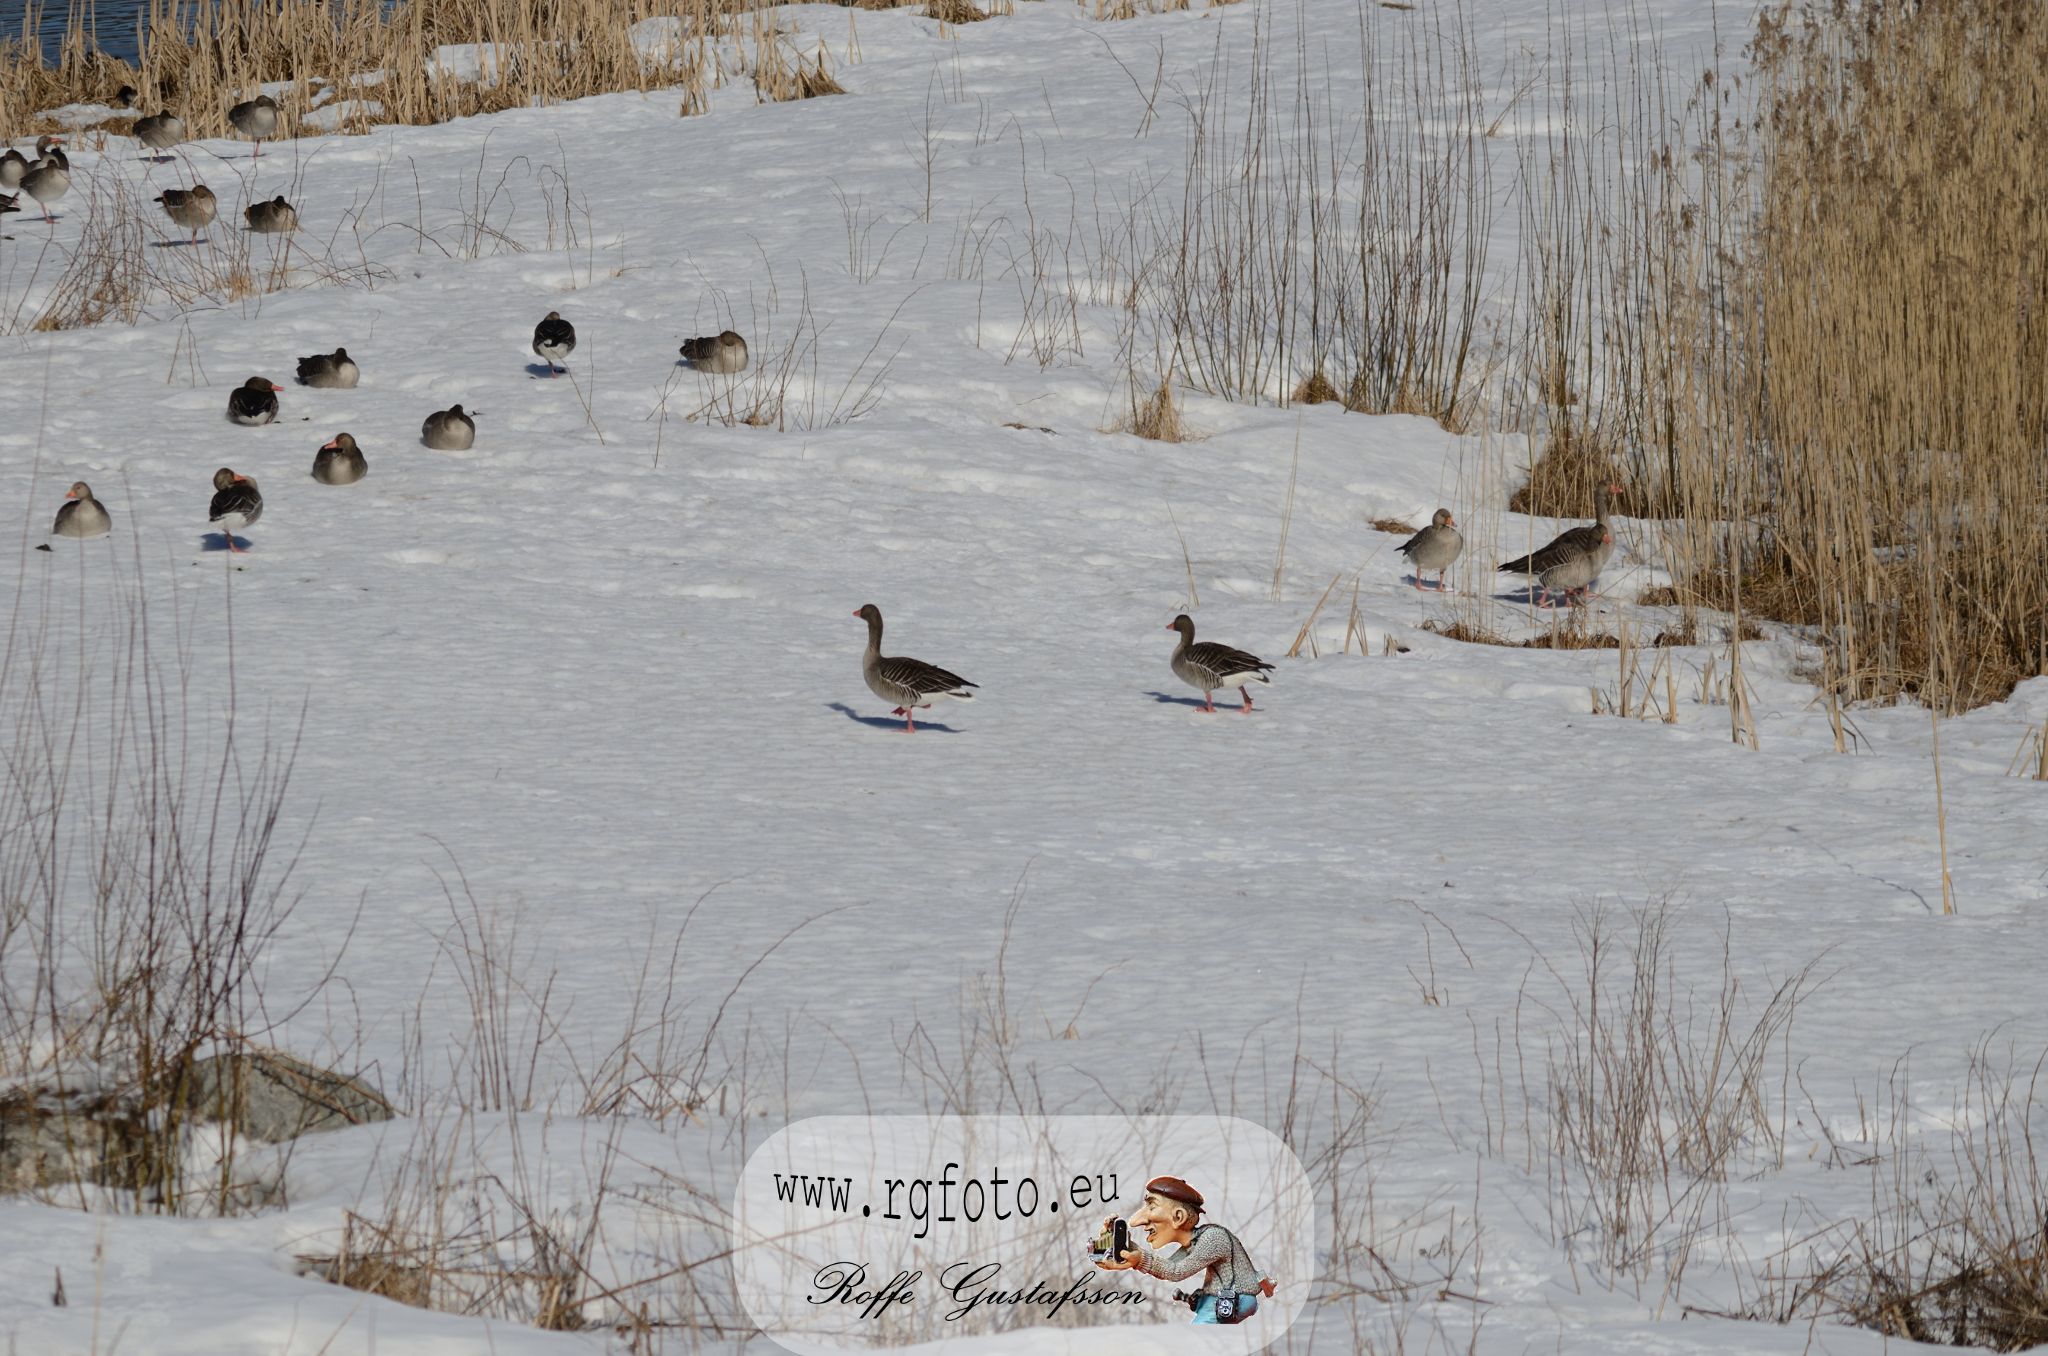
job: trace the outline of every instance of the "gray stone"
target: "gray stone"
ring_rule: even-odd
[[[185,1080],[180,1102],[189,1114],[206,1120],[227,1122],[249,1139],[273,1144],[305,1134],[388,1120],[395,1114],[389,1102],[367,1081],[326,1070],[275,1050],[252,1049],[195,1060]]]

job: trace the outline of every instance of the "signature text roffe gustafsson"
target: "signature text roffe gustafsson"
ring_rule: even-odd
[[[1069,1305],[1141,1305],[1147,1301],[1143,1292],[1096,1286],[1085,1273],[1066,1282],[1040,1280],[1023,1287],[1006,1288],[998,1284],[1001,1263],[960,1261],[949,1265],[935,1279],[952,1306],[941,1316],[948,1321],[959,1321],[984,1306],[1032,1305],[1044,1307],[1046,1319]],[[887,1282],[871,1282],[865,1262],[835,1261],[818,1269],[807,1302],[818,1306],[837,1305],[857,1308],[863,1318],[875,1319],[894,1308],[915,1306],[923,1271],[898,1270]]]

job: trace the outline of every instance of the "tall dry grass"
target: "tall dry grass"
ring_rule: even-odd
[[[138,59],[130,64],[104,56],[77,19],[49,62],[31,39],[0,39],[0,136],[19,138],[39,128],[38,113],[75,101],[108,101],[123,84],[134,87],[139,111],[173,110],[194,138],[230,136],[225,112],[266,85],[284,84],[285,134],[364,131],[374,123],[419,124],[606,93],[686,86],[695,98],[726,75],[709,47],[736,32],[735,20],[750,8],[739,0],[281,0],[258,6],[216,0],[153,0],[138,25]],[[441,51],[476,46],[474,55]]]
[[[1633,204],[1643,265],[1632,278],[1641,327],[1625,334],[1634,366],[1610,394],[1630,435],[1633,474],[1676,523],[1673,570],[1694,600],[1808,626],[1825,651],[1823,684],[1846,701],[1913,696],[1946,713],[2003,698],[2019,680],[2048,670],[2048,461],[2043,455],[2048,409],[2048,169],[2029,149],[2048,133],[2048,13],[1986,0],[1927,5],[1884,0],[1849,16],[1782,9],[1765,17],[1754,45],[1756,121],[1739,133],[1722,123],[1711,74],[1693,95],[1695,159],[1667,157]]]

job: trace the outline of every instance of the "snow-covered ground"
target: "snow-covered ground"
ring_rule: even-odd
[[[763,105],[737,80],[687,120],[667,93],[297,143],[191,145],[178,165],[144,166],[123,141],[72,157],[80,181],[51,229],[25,211],[0,243],[0,302],[31,318],[111,185],[210,183],[225,203],[206,250],[226,247],[245,201],[286,192],[306,223],[285,265],[346,278],[84,330],[0,338],[0,498],[20,524],[14,626],[47,629],[46,674],[75,682],[74,635],[101,649],[133,578],[183,647],[196,734],[237,717],[300,738],[289,810],[302,901],[265,962],[274,1007],[336,976],[268,1039],[372,1072],[411,1116],[305,1142],[278,1173],[290,1206],[223,1221],[117,1217],[15,1198],[0,1204],[0,1336],[21,1353],[562,1352],[621,1340],[423,1312],[294,1274],[434,1142],[573,1211],[611,1162],[606,1275],[653,1275],[648,1259],[716,1251],[683,1186],[723,1193],[749,1145],[799,1117],[877,1111],[1228,1112],[1279,1128],[1296,1079],[1328,1077],[1372,1095],[1368,1130],[1345,1146],[1345,1181],[1370,1177],[1378,1252],[1421,1289],[1312,1307],[1287,1350],[1874,1352],[1877,1333],[1688,1316],[1746,1305],[1764,1260],[1869,1203],[1888,1096],[1911,1096],[1902,1128],[1940,1148],[1978,1041],[2029,1066],[2048,1042],[2048,786],[2006,771],[2048,712],[2048,678],[1939,729],[1953,917],[1943,917],[1934,764],[1923,710],[1855,710],[1856,752],[1840,755],[1793,635],[1745,644],[1758,748],[1731,743],[1725,635],[1639,659],[1672,664],[1670,722],[1592,714],[1618,687],[1617,653],[1468,646],[1420,628],[1463,618],[1520,637],[1544,627],[1490,569],[1553,530],[1501,510],[1520,438],[1448,434],[1427,419],[1183,400],[1196,440],[1161,444],[1110,431],[1123,408],[1117,305],[1083,305],[1048,367],[1031,357],[1029,233],[1062,239],[1061,284],[1135,183],[1181,171],[1187,131],[1175,101],[1211,62],[1326,47],[1339,106],[1356,93],[1358,40],[1429,15],[1311,0],[1099,22],[1061,3],[947,31],[913,13],[783,10],[806,56],[823,40],[848,97]],[[1815,967],[1767,1066],[1774,1146],[1745,1141],[1675,1290],[1668,1251],[1631,1276],[1608,1265],[1580,1195],[1561,1205],[1549,1086],[1574,1045],[1586,935],[1633,947],[1632,911],[1663,905],[1673,921],[1666,956],[1704,1014],[1732,973],[1744,1032],[1776,985]],[[448,885],[456,869],[549,1018],[532,1112],[459,1116],[447,1050],[468,1034]],[[673,948],[687,1059],[726,994],[698,1115],[661,1124],[577,1118],[576,1078],[618,1041]],[[1495,155],[1545,124],[1523,84],[1552,44],[1556,8],[1499,1],[1471,13],[1487,116],[1515,105]],[[886,613],[889,643],[981,685],[906,736],[861,682],[859,605]],[[1184,609],[1213,637],[1277,662],[1255,712],[1205,714],[1169,671],[1167,622]],[[1415,591],[1376,518],[1422,523],[1441,502],[1469,528],[1451,599]],[[1654,635],[1671,617],[1631,601],[1660,575],[1647,526],[1630,521],[1591,624]],[[1698,69],[1748,18],[1674,0],[1646,17],[1673,69]],[[231,558],[205,520],[218,465],[254,476],[268,507]],[[33,551],[70,481],[87,479],[116,516],[114,538]],[[732,380],[677,367],[678,342],[732,325],[753,342],[754,368]],[[291,386],[294,360],[344,344],[363,369],[353,392]],[[258,373],[286,385],[274,426],[228,425],[227,390]],[[579,331],[568,379],[538,376],[531,328],[556,309]],[[348,489],[309,479],[315,449],[350,430],[372,469]],[[422,417],[457,400],[478,413],[473,452],[421,448]],[[1328,1143],[1338,1121],[1326,1082],[1297,1142]],[[750,427],[739,416],[787,381],[781,420]],[[1496,225],[1501,298],[1514,260],[1511,206]],[[1283,657],[1335,578],[1301,653]],[[985,1349],[1045,1350],[1027,1331]]]

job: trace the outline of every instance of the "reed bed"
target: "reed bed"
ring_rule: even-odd
[[[286,135],[360,131],[378,123],[421,124],[604,93],[717,84],[726,71],[705,49],[737,31],[736,18],[753,8],[742,0],[327,0],[271,0],[259,6],[224,0],[154,0],[139,23],[137,61],[118,62],[99,52],[76,19],[50,63],[28,38],[0,40],[0,135],[16,139],[45,129],[44,111],[72,102],[110,102],[123,84],[134,88],[139,111],[174,110],[194,137],[229,136],[226,109],[269,86],[286,111]],[[124,128],[126,116],[110,120],[110,131]]]

